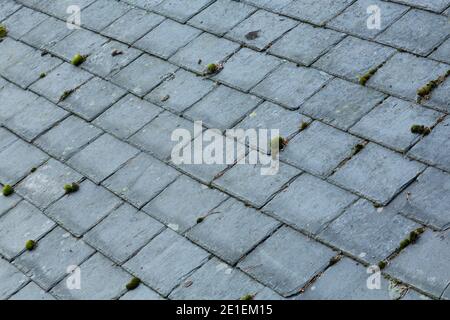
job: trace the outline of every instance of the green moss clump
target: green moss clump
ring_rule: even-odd
[[[411,133],[416,134],[427,135],[431,133],[431,129],[430,128],[423,125],[413,125],[411,128]]]
[[[48,75],[44,72],[40,74],[39,77],[41,79],[42,79],[44,78]]]
[[[76,54],[72,59],[71,61],[72,65],[77,66],[81,65],[84,61],[85,63],[86,57],[80,54]]]
[[[5,197],[7,197],[13,194],[14,193],[14,189],[12,188],[13,187],[7,184],[3,187],[2,192]]]
[[[410,238],[406,238],[404,239],[400,242],[399,249],[402,250],[408,246],[411,243],[409,239]]]
[[[28,240],[25,244],[25,246],[26,250],[30,251],[34,250],[36,246],[36,242],[32,240]]]
[[[419,100],[422,99],[428,99],[430,96],[433,90],[446,80],[446,78],[450,76],[450,71],[449,69],[446,73],[438,77],[437,79],[429,81],[429,82],[417,90],[417,94],[419,98]]]
[[[364,149],[365,145],[361,143],[360,143],[356,145],[355,145],[353,149],[353,154],[355,155],[362,151]]]
[[[34,167],[32,168],[31,168],[30,172],[33,173],[37,171],[37,169],[38,168]]]
[[[387,262],[385,260],[381,260],[378,264],[379,269],[382,270],[387,266]]]
[[[74,182],[74,183],[64,185],[64,189],[66,194],[70,194],[78,191],[79,190],[79,186],[78,184]]]
[[[5,38],[7,36],[8,32],[7,28],[4,25],[0,24],[0,39],[3,38]]]
[[[205,219],[205,217],[198,217],[196,221],[197,223],[198,224],[202,223]]]
[[[73,89],[71,90],[64,91],[62,95],[60,96],[59,101],[60,102],[61,102],[67,99],[74,91]]]
[[[300,126],[300,131],[302,131],[308,128],[309,124],[309,123],[303,121]]]
[[[248,294],[247,294],[243,296],[239,299],[242,300],[247,301],[252,300],[254,299],[254,295]]]
[[[135,277],[133,277],[127,285],[126,283],[126,289],[130,291],[130,290],[134,290],[135,289],[140,285],[141,281],[139,278]]]
[[[218,65],[214,63],[211,63],[207,65],[206,69],[206,73],[209,74],[213,74],[217,72],[218,70]]]
[[[378,68],[375,68],[368,71],[368,72],[363,75],[358,77],[359,79],[359,84],[365,86],[365,85],[370,79],[378,70]]]

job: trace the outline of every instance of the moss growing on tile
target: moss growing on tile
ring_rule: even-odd
[[[32,168],[31,168],[30,172],[33,173],[37,171],[37,169],[38,168],[34,167]]]
[[[370,79],[378,70],[380,68],[374,68],[372,69],[371,69],[366,73],[363,75],[358,77],[359,81],[360,84],[364,86],[366,85],[366,84]]]
[[[13,194],[14,193],[14,189],[12,188],[13,187],[12,186],[8,185],[8,184],[4,186],[2,190],[2,194],[6,197],[7,197]]]
[[[380,270],[382,270],[387,266],[387,262],[385,260],[381,260],[380,262],[379,260],[378,266]]]
[[[247,301],[252,300],[254,299],[254,295],[248,294],[245,295],[240,298],[240,300]]]
[[[287,145],[289,141],[281,136],[277,136],[273,138],[272,139],[270,143],[270,148],[272,153],[276,153],[283,150]]]
[[[72,59],[71,61],[72,65],[77,66],[81,65],[86,60],[86,56],[84,56],[80,54],[76,54]]]
[[[7,36],[8,32],[7,27],[2,24],[0,24],[0,39],[3,38],[5,38]]]
[[[64,189],[66,194],[69,194],[77,192],[79,190],[79,186],[78,184],[74,182],[74,183],[64,185]]]
[[[329,262],[329,266],[333,266],[334,265],[341,260],[342,256],[343,255],[338,255],[333,257],[332,257]]]
[[[223,69],[223,65],[221,64],[215,63],[211,63],[207,65],[205,70],[203,73],[203,75],[212,75],[216,74],[222,70]]]
[[[64,91],[62,95],[60,96],[59,101],[60,102],[61,102],[67,99],[74,91],[73,89],[71,90]]]
[[[133,277],[130,281],[130,282],[126,284],[126,289],[130,291],[135,289],[140,285],[141,281],[139,278],[135,277]]]
[[[431,128],[427,127],[423,125],[416,125],[418,124],[411,126],[411,133],[415,134],[426,135],[430,134],[431,132]]]
[[[399,249],[399,250],[403,250],[405,248],[411,243],[409,239],[410,238],[406,238],[404,239],[400,242]]]
[[[450,76],[450,71],[449,69],[446,73],[438,77],[437,79],[429,81],[429,82],[417,90],[418,100],[424,99],[428,99],[431,95],[433,90],[435,89],[442,83],[446,80],[446,78]]]
[[[48,75],[44,72],[40,74],[39,77],[41,79],[42,79],[44,78]]]
[[[26,250],[30,251],[34,250],[36,246],[36,242],[32,240],[28,240],[25,244],[25,246]]]

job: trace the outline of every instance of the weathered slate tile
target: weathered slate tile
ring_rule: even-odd
[[[2,127],[0,127],[0,152],[2,151],[18,139],[18,137],[4,128]]]
[[[403,152],[419,140],[420,136],[411,132],[412,125],[423,125],[427,127],[432,127],[443,114],[427,109],[415,104],[395,98],[391,97],[375,108],[365,116],[356,124],[350,130],[350,132],[400,151]]]
[[[84,236],[84,240],[98,250],[113,260],[119,263],[123,263],[131,257],[135,253],[145,245],[157,234],[163,229],[163,225],[150,217],[146,214],[137,210],[128,204],[124,204],[116,209],[96,226]]]
[[[118,85],[127,89],[137,95],[142,97],[158,85],[167,77],[176,71],[177,67],[162,60],[148,55],[143,55],[113,76],[112,77],[112,81]]]
[[[147,205],[142,210],[167,225],[171,225],[171,228],[181,233],[197,224],[197,219],[205,217],[222,202],[229,197],[225,194],[217,191],[197,182],[189,177],[183,175],[179,177]]]
[[[272,45],[267,51],[273,54],[297,62],[304,65],[310,65],[319,57],[340,41],[346,35],[329,29],[318,28],[305,23],[300,23],[299,25],[290,31]]]
[[[29,279],[21,272],[8,262],[2,258],[0,258],[0,282],[3,284],[0,288],[0,299],[5,300],[11,295],[23,286]]]
[[[157,293],[143,284],[140,284],[139,287],[131,291],[129,291],[118,300],[130,300],[134,301],[139,300],[163,300],[163,298]]]
[[[214,79],[218,80],[224,83],[243,91],[248,91],[266,77],[266,75],[272,71],[282,63],[282,61],[272,56],[257,52],[247,48],[243,48],[235,54],[224,64],[224,68]]]
[[[304,101],[315,93],[331,79],[331,76],[325,73],[313,69],[309,69],[302,67],[298,67],[292,63],[285,63],[273,72],[254,88],[250,91],[275,103],[278,103],[290,109],[297,109]]]
[[[209,254],[205,251],[177,234],[173,231],[167,229],[155,238],[136,255],[123,266],[131,271],[132,273],[139,277],[147,284],[166,297],[179,283],[195,269],[202,265],[208,258]]]
[[[307,129],[302,131],[291,140],[289,142],[286,148],[281,152],[280,157],[282,160],[287,162],[311,173],[323,176],[327,176],[344,160],[352,155],[355,147],[361,140],[347,133],[338,130],[332,127],[317,121],[311,124]]]
[[[72,0],[43,1],[39,0],[26,0],[28,5],[30,1],[32,2],[31,7],[32,7],[47,13],[47,14],[54,15],[61,19],[66,20],[70,15],[67,11],[68,7],[74,4]],[[76,5],[81,9],[85,8],[97,0],[77,0]],[[25,0],[20,0],[23,2]]]
[[[363,150],[350,160],[334,174],[331,178],[334,182],[346,188],[363,195],[380,204],[386,204],[414,179],[424,168],[424,165],[414,161],[409,160],[402,156],[377,145],[370,143]]]
[[[162,110],[162,109],[144,100],[138,98],[130,94],[128,94],[97,118],[95,119],[93,123],[108,132],[120,138],[126,139],[135,133],[145,125],[155,118]]]
[[[450,78],[448,78],[433,91],[430,98],[421,101],[422,104],[426,105],[431,107],[445,112],[450,114]]]
[[[48,16],[40,12],[30,9],[26,7],[22,7],[21,9],[17,11],[4,21],[4,25],[6,25],[8,29],[8,36],[13,38],[18,39],[33,29],[38,25],[48,18]]]
[[[335,78],[321,90],[305,102],[300,108],[300,112],[309,115],[326,123],[344,130],[347,130],[367,113],[387,97],[383,93],[357,85],[347,81]]]
[[[358,81],[360,76],[362,76],[370,70],[379,66],[383,63],[395,53],[395,49],[390,48],[376,43],[349,36],[314,63],[314,66],[331,74],[343,77],[352,81]]]
[[[279,0],[275,1],[269,0],[245,0],[243,1],[258,7],[267,9],[272,10],[277,12],[285,6],[290,3],[294,1],[292,0]]]
[[[167,59],[175,53],[179,49],[183,47],[200,35],[202,31],[187,25],[179,23],[169,19],[167,19],[135,43],[136,47],[144,51],[162,58]]]
[[[196,27],[220,36],[223,35],[232,28],[256,11],[256,8],[253,7],[246,4],[229,0],[218,0],[191,19],[190,19],[188,23]]]
[[[159,4],[165,0],[123,0],[126,2],[134,6],[147,10],[151,10]]]
[[[2,194],[4,193],[0,193],[0,217],[10,210],[12,208],[16,206],[22,199],[16,194],[11,195],[7,197]],[[0,189],[1,187],[3,190],[3,185],[0,185]]]
[[[15,63],[31,52],[36,51],[31,47],[22,43],[14,40],[9,37],[0,42],[0,47],[2,54],[0,57],[0,74],[3,74],[3,70]]]
[[[178,65],[180,65],[192,71],[199,73],[203,73],[205,70],[207,65],[211,63],[220,63],[224,61],[239,49],[239,44],[230,41],[223,38],[219,38],[208,33],[204,33],[198,37],[180,50],[170,58],[170,61]]]
[[[51,293],[60,299],[67,300],[107,300],[116,299],[126,291],[125,285],[130,281],[131,276],[125,272],[122,268],[103,256],[99,253],[97,253],[80,265],[82,277],[81,288],[78,290],[74,290],[67,287],[66,281],[60,282],[56,287],[51,290]]]
[[[43,49],[49,49],[57,43],[74,31],[66,27],[66,23],[56,19],[52,17],[50,17],[32,29],[21,38],[21,40],[30,45],[36,48]]]
[[[194,105],[183,114],[188,118],[194,121],[202,121],[204,125],[210,128],[222,129],[226,129],[230,128],[244,117],[248,113],[256,107],[261,101],[260,99],[252,95],[247,95],[236,90],[224,86],[220,86]]]
[[[132,7],[123,2],[106,0],[97,0],[96,2],[81,11],[82,21],[82,27],[84,27],[98,32],[103,30],[106,27],[129,11]]]
[[[70,267],[78,265],[91,255],[94,251],[82,241],[73,237],[62,229],[58,227],[53,230],[42,239],[39,242],[36,248],[32,251],[25,252],[14,261],[15,265],[24,272],[34,281],[40,286],[46,290],[50,289],[54,285],[63,278],[66,274],[70,272]]]
[[[209,5],[213,0],[164,0],[158,5],[152,9],[165,16],[169,17],[182,23],[186,22],[188,20],[193,16]]]
[[[11,300],[17,300],[21,301],[32,300],[36,301],[45,300],[55,300],[55,298],[50,294],[46,292],[33,282],[31,282],[28,284],[23,288],[15,294],[8,299]]]
[[[449,231],[438,233],[426,231],[415,244],[409,246],[397,257],[389,264],[385,271],[389,274],[424,291],[429,293],[435,297],[440,297],[450,282],[450,270],[447,265],[450,258],[450,250],[448,250],[450,243],[450,235]]]
[[[0,228],[2,231],[0,235],[0,251],[2,255],[8,259],[12,259],[25,250],[25,244],[28,240],[32,240],[36,241],[54,227],[55,223],[49,219],[39,210],[26,201],[23,201],[0,218]]]
[[[99,183],[111,175],[124,164],[139,153],[139,150],[115,138],[108,134],[105,134],[100,137],[70,158],[68,162],[69,164],[93,180],[94,182]]]
[[[442,16],[421,10],[411,10],[375,39],[378,41],[421,55],[427,55],[444,40],[450,33],[448,26],[448,19]]]
[[[100,47],[108,41],[108,39],[96,33],[92,32],[88,30],[81,29],[77,29],[69,35],[57,43],[49,49],[52,52],[70,62],[75,54],[79,54],[89,57],[96,49]]]
[[[176,170],[156,159],[143,153],[130,161],[124,166],[104,182],[103,185],[136,206],[141,207],[149,201],[165,188],[169,184],[174,181],[179,174]]]
[[[334,246],[343,250],[372,264],[375,264],[391,255],[399,246],[400,242],[408,236],[410,232],[421,226],[389,210],[377,210],[369,201],[361,199],[349,208],[338,218],[329,225],[318,237],[322,239]]]
[[[4,20],[5,19],[21,8],[21,5],[18,3],[14,1],[10,0],[5,0],[0,10],[0,21]]]
[[[286,32],[295,27],[297,23],[293,20],[264,10],[259,10],[248,18],[239,24],[226,34],[227,37],[245,44],[250,47],[260,51],[268,47],[272,43]]]
[[[323,25],[328,21],[339,14],[351,4],[352,4],[353,0],[300,0],[294,1],[287,5],[282,8],[281,12],[289,16],[308,22],[319,25]]]
[[[329,22],[327,26],[337,29],[344,32],[366,38],[372,39],[385,30],[408,10],[409,7],[390,2],[388,2],[377,0],[358,0],[349,7],[340,15]],[[378,11],[381,15],[381,19],[379,27],[374,24],[375,20],[369,18],[374,17]]]
[[[330,222],[342,213],[344,209],[357,199],[355,195],[308,174],[303,174],[289,185],[289,187],[278,194],[263,208],[263,212],[267,212],[295,228],[300,229],[315,234],[321,231]]]
[[[447,39],[443,44],[439,46],[437,50],[432,53],[429,57],[445,62],[450,64],[450,39]]]
[[[24,90],[11,83],[7,83],[0,91],[0,99],[2,102],[0,105],[0,123],[3,124],[9,119],[21,111],[27,106],[35,102],[39,97],[35,94],[29,91]]]
[[[450,1],[448,0],[437,0],[433,1],[421,0],[397,0],[397,2],[402,3],[416,7],[421,8],[427,9],[432,11],[441,12],[447,7],[450,5]]]
[[[449,145],[450,147],[450,119],[448,118],[433,128],[432,133],[426,137],[413,147],[409,153],[413,157],[431,164],[435,165],[444,170],[450,171],[450,157],[449,159],[450,150]]]
[[[274,234],[245,258],[238,266],[242,270],[282,295],[286,297],[298,293],[301,288],[311,279],[328,265],[330,260],[335,254],[332,250],[314,241],[287,227],[283,227]]]
[[[94,184],[88,180],[86,180],[80,184],[80,188],[78,192],[65,196],[49,207],[45,213],[59,222],[72,233],[77,236],[80,236],[97,224],[101,220],[109,214],[121,204],[121,200],[102,187]]]

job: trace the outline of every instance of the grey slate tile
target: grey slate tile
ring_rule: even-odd
[[[66,23],[56,19],[52,17],[50,17],[32,29],[21,38],[21,40],[28,44],[37,48],[46,50],[50,48],[63,39],[68,35],[74,31],[66,27]]]
[[[18,139],[15,135],[4,128],[2,127],[0,127],[0,151],[4,150],[6,148]]]
[[[17,11],[8,18],[4,22],[8,29],[8,36],[18,40],[20,38],[48,18],[48,16],[40,12],[30,9],[26,7],[22,7],[21,9]]]
[[[450,1],[448,0],[437,0],[433,1],[421,0],[397,0],[397,2],[402,3],[416,7],[421,8],[427,9],[432,11],[441,12],[447,7],[450,5]]]
[[[97,0],[96,2],[89,6],[85,8],[81,11],[82,21],[82,27],[84,27],[98,32],[101,31],[109,25],[116,20],[121,17],[131,9],[131,6],[127,5],[126,3],[115,0]]]
[[[450,39],[447,39],[444,43],[437,48],[437,50],[432,53],[429,57],[445,62],[450,64]]]
[[[130,291],[129,291],[118,300],[130,300],[134,301],[139,300],[163,300],[163,298],[157,293],[151,289],[140,283],[139,287],[134,290]]]
[[[145,9],[146,10],[151,10],[159,4],[165,0],[126,0],[124,1],[134,6]]]
[[[213,0],[165,0],[152,9],[163,15],[183,23],[190,19],[193,16],[209,5]]]
[[[17,300],[21,301],[32,300],[34,301],[39,300],[55,300],[55,298],[50,294],[46,292],[33,282],[29,282],[26,286],[9,298],[9,300]]]
[[[447,113],[450,113],[450,78],[448,78],[433,91],[430,98],[421,101],[422,104]]]
[[[0,288],[0,299],[4,300],[14,293],[23,286],[25,285],[28,280],[28,278],[7,261],[0,257],[0,280],[2,284]]]
[[[2,5],[2,7],[0,10],[0,21],[1,21],[5,19],[21,8],[21,5],[18,3],[14,1],[10,0],[6,0]]]
[[[300,0],[294,1],[287,5],[282,8],[281,12],[289,16],[308,22],[319,25],[323,25],[328,21],[339,14],[351,4],[352,4],[353,0]]]
[[[44,1],[38,0],[26,0],[26,2],[32,2],[31,5],[32,7],[45,12],[48,14],[54,15],[61,19],[66,20],[69,16],[67,10],[69,6],[73,5],[73,1],[71,0]],[[85,8],[97,0],[77,0],[76,4],[78,5],[81,10]],[[23,2],[25,0],[20,0]]]

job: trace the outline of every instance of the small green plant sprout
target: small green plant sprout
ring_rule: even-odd
[[[39,76],[40,79],[44,78],[48,75],[44,72],[42,72]]]
[[[76,54],[72,59],[71,61],[72,65],[77,66],[81,65],[86,60],[86,56],[84,56],[80,54]]]
[[[69,184],[65,184],[64,187],[65,193],[68,194],[74,193],[78,191],[79,190],[79,186],[78,184],[74,182],[74,183]]]
[[[382,270],[387,266],[387,262],[384,260],[382,260],[378,262],[378,266],[380,270]]]
[[[205,219],[205,217],[201,216],[202,217],[198,217],[196,221],[198,225],[199,224],[202,223]]]
[[[67,99],[74,91],[73,89],[69,90],[64,91],[62,95],[60,96],[59,101],[60,102],[61,102]]]
[[[2,194],[6,197],[7,197],[13,194],[14,192],[14,191],[13,187],[7,184],[5,185],[4,186],[2,190]]]
[[[271,154],[274,155],[278,154],[281,151],[287,146],[288,142],[288,140],[280,136],[277,136],[271,139],[270,146]]]
[[[309,125],[309,123],[304,121],[302,121],[300,125],[300,131],[303,131],[307,129]]]
[[[415,124],[416,125],[412,125],[411,129],[411,133],[416,134],[424,135],[425,136],[431,133],[431,128],[427,127],[423,125],[419,125]]]
[[[252,300],[254,299],[254,295],[250,294],[247,294],[243,296],[239,299],[241,300],[246,301]]]
[[[135,277],[133,277],[130,281],[130,282],[126,284],[126,289],[130,291],[135,289],[140,285],[141,281],[139,278]]]
[[[26,250],[30,251],[34,250],[36,246],[36,242],[33,240],[28,240],[27,242],[26,240],[25,246]]]
[[[380,68],[373,68],[363,75],[358,77],[359,81],[359,85],[360,84],[364,86],[366,85],[366,84],[370,79],[378,70]]]
[[[353,155],[355,155],[362,151],[364,149],[365,145],[361,143],[358,143],[358,144],[354,146],[353,151]]]
[[[7,27],[2,24],[0,24],[0,39],[5,38],[7,36],[8,32]]]
[[[207,65],[205,71],[204,70],[204,75],[213,75],[217,73],[221,70],[222,70],[223,66],[222,64],[215,63],[211,63]]]

